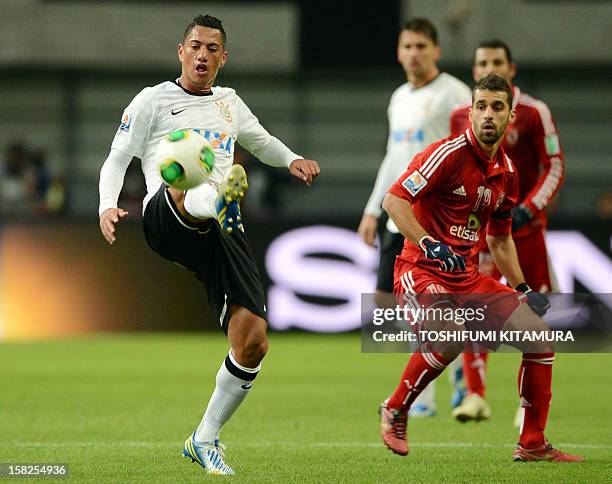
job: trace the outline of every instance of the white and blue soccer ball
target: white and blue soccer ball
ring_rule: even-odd
[[[201,135],[195,131],[186,129],[174,131],[165,136],[159,143],[156,154],[156,162],[158,171],[162,179],[170,186],[182,190],[187,190],[195,187],[206,181],[210,176],[214,167],[215,157],[213,149],[208,141]]]

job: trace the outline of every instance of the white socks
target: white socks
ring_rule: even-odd
[[[230,351],[221,366],[216,377],[216,386],[202,420],[196,431],[195,440],[199,442],[213,442],[218,439],[221,428],[229,419],[242,402],[252,386],[254,380],[260,370],[261,364],[256,368],[247,368],[238,364]]]
[[[217,191],[209,184],[204,183],[185,192],[184,206],[185,210],[192,216],[199,219],[216,218],[216,205]]]

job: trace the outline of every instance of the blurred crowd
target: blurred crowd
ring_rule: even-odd
[[[41,149],[31,147],[20,141],[14,141],[8,145],[0,158],[0,218],[15,220],[22,219],[33,220],[66,213],[66,185],[61,175],[52,171],[47,159],[47,153]],[[250,189],[247,204],[251,212],[262,214],[278,213],[281,204],[278,193],[274,188],[278,183],[291,178],[288,173],[261,163],[245,150],[238,146],[235,155],[235,162],[244,165],[250,172]],[[138,218],[142,208],[142,201],[147,191],[139,162],[132,162],[127,170],[119,202],[120,206]]]
[[[0,218],[5,219],[38,219],[66,213],[66,185],[60,173],[54,173],[48,163],[47,154],[43,149],[31,147],[20,141],[15,141],[9,144],[0,158]],[[271,215],[281,212],[282,202],[277,187],[291,178],[285,171],[263,164],[237,144],[235,155],[235,162],[243,165],[249,171],[249,197],[245,200],[248,212],[260,215]],[[139,163],[131,163],[126,174],[119,205],[137,216],[141,211],[146,189]],[[594,214],[602,218],[612,218],[612,191],[605,191],[598,196]]]
[[[28,147],[25,143],[18,141],[9,144],[0,160],[0,215],[4,218],[38,218],[61,213],[65,206],[65,189],[61,177],[53,174],[48,165],[46,152],[41,149]]]

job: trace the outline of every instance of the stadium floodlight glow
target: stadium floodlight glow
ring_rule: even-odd
[[[268,249],[265,261],[266,269],[273,283],[268,292],[268,315],[271,328],[283,330],[292,327],[313,331],[330,332],[351,330],[360,327],[361,303],[361,293],[373,291],[375,283],[375,272],[378,261],[377,250],[365,245],[354,231],[330,226],[317,225],[292,230],[281,235],[272,242]],[[326,304],[306,301],[298,295],[334,300],[335,303]],[[321,257],[322,253],[349,260],[338,260]]]

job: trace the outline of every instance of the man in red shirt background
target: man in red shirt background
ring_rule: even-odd
[[[554,197],[562,184],[564,176],[563,155],[555,122],[546,104],[522,92],[512,82],[517,70],[510,49],[503,41],[491,40],[480,43],[474,51],[473,77],[476,82],[489,74],[494,73],[504,78],[513,90],[513,107],[515,111],[515,120],[508,126],[502,146],[517,168],[519,192],[518,206],[513,209],[512,220],[512,234],[526,283],[536,291],[547,293],[554,289],[554,276],[549,265],[545,241],[545,231],[547,222],[545,209]],[[461,421],[486,419],[490,417],[490,408],[485,399],[487,354],[485,349],[472,348],[464,354],[464,374],[468,394],[460,406],[454,409],[453,416]],[[451,134],[459,134],[469,126],[469,104],[454,110],[451,116]],[[480,270],[498,279],[502,276],[493,263],[486,246],[482,243],[480,257]],[[520,412],[515,423],[520,426]]]
[[[514,120],[511,88],[503,78],[491,73],[474,86],[469,116],[470,125],[462,134],[434,143],[415,156],[408,168],[387,193],[382,205],[406,239],[402,253],[396,260],[394,291],[398,301],[408,303],[434,297],[438,306],[444,294],[457,294],[460,301],[465,294],[483,294],[491,303],[487,306],[487,320],[496,319],[490,330],[550,332],[541,317],[550,306],[547,296],[532,291],[525,282],[511,234],[513,209],[519,196],[516,168],[501,146],[507,125]],[[524,461],[546,460],[558,462],[584,460],[553,449],[544,436],[551,396],[552,366],[554,358],[554,344],[544,341],[511,343],[524,353],[519,375],[519,394],[525,405],[525,419],[513,460]],[[465,348],[465,343],[451,340],[441,346],[427,343],[411,356],[395,391],[380,407],[382,439],[389,449],[401,456],[409,453],[406,430],[409,408],[420,392],[448,366]],[[496,265],[515,290],[478,271],[479,240],[486,227],[487,242]],[[462,331],[463,326],[452,320],[445,331]],[[435,327],[440,321],[420,321],[419,328]]]

